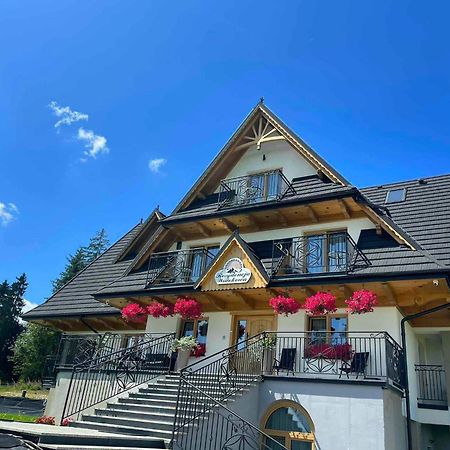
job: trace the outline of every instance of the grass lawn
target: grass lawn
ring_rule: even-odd
[[[22,391],[25,390],[27,391],[26,398],[31,399],[37,399],[42,400],[47,398],[48,394],[48,390],[43,389],[36,383],[29,383],[31,384],[23,383],[15,383],[17,384],[4,385],[0,385],[0,396],[9,397],[22,397]]]
[[[0,420],[16,421],[19,422],[35,423],[36,419],[36,417],[24,415],[16,414],[4,413],[0,413]]]

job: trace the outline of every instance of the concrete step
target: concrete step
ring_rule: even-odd
[[[173,428],[174,416],[158,414],[160,415],[153,415],[141,413],[121,412],[110,410],[99,410],[93,415],[82,415],[82,421],[95,422],[102,423],[102,424],[106,423],[143,428],[147,428],[171,431]]]
[[[160,405],[148,405],[120,403],[109,403],[106,405],[106,409],[111,410],[125,411],[155,413],[170,414],[174,415],[176,410],[176,405],[168,405],[164,404]]]
[[[115,424],[111,423],[84,421],[76,421],[69,425],[72,427],[92,429],[108,433],[137,436],[144,436],[150,440],[160,440],[169,441],[172,435],[172,431],[138,427]]]
[[[177,401],[176,398],[158,399],[160,400],[156,401],[153,399],[148,397],[138,398],[129,397],[125,398],[120,398],[118,399],[118,403],[123,404],[136,404],[153,406],[164,405],[162,404],[176,406]]]

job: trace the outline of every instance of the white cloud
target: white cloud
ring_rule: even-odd
[[[24,299],[25,304],[22,310],[22,314],[31,310],[37,307],[38,305],[38,304],[31,302],[26,299]]]
[[[2,226],[6,226],[12,221],[16,218],[19,213],[19,211],[17,207],[14,203],[9,203],[7,204],[0,202],[0,222]]]
[[[166,164],[167,160],[163,158],[156,158],[149,161],[149,168],[151,172],[155,173],[159,173],[162,166]]]
[[[70,126],[72,123],[84,120],[87,121],[89,118],[88,114],[87,114],[72,110],[69,106],[60,106],[56,101],[52,101],[48,106],[53,112],[56,117],[61,118],[54,125],[55,128],[59,128],[62,125],[66,125]]]
[[[107,139],[103,136],[95,134],[92,130],[87,130],[81,127],[78,130],[77,139],[82,141],[85,143],[85,147],[89,150],[84,151],[84,155],[88,157],[96,158],[100,154],[104,153],[105,154],[109,153],[109,149],[107,146]],[[87,158],[81,158],[81,162],[86,162]]]

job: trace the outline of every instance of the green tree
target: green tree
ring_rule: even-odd
[[[109,244],[106,232],[103,228],[95,234],[90,240],[89,244],[86,246],[80,246],[73,255],[69,255],[64,271],[60,273],[57,279],[52,281],[53,287],[53,293],[54,293],[66,284],[89,264],[99,256],[108,248]]]
[[[88,246],[84,248],[85,251],[86,261],[88,264],[95,260],[99,256],[109,247],[109,242],[106,231],[103,227],[91,238]]]
[[[0,379],[10,380],[12,375],[12,364],[11,360],[12,348],[17,337],[23,328],[19,320],[19,316],[25,304],[24,295],[28,284],[25,273],[18,277],[15,282],[9,284],[6,280],[0,284]]]
[[[60,333],[37,324],[30,323],[26,327],[24,331],[19,335],[15,343],[12,359],[14,366],[13,373],[23,381],[41,381],[44,374],[46,356],[52,354],[56,354]]]

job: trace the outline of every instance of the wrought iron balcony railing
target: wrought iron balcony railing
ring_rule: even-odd
[[[440,407],[447,408],[448,402],[447,397],[445,371],[442,365],[428,365],[416,364],[415,369],[417,377],[417,398],[419,406],[425,407],[438,408]]]
[[[370,263],[361,250],[359,250],[356,244],[348,233],[344,232],[332,232],[334,233],[316,234],[312,234],[294,238],[273,241],[272,252],[271,267],[270,272],[272,277],[277,277],[299,275],[308,275],[330,273],[344,273],[349,272],[358,267],[367,267]]]
[[[149,259],[146,284],[146,287],[157,284],[159,285],[168,284],[184,284],[196,282],[202,274],[209,266],[215,256],[205,248],[194,248],[153,254]]]
[[[218,199],[218,209],[233,208],[233,207],[246,206],[271,201],[279,201],[287,196],[295,194],[295,190],[291,184],[283,174],[281,170],[275,170],[257,174],[226,179],[221,181]]]

